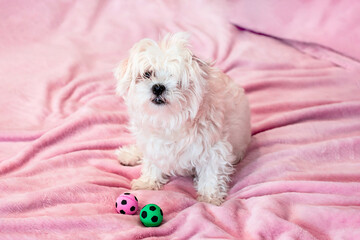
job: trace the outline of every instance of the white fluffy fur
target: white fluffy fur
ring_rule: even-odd
[[[250,141],[250,113],[247,99],[242,88],[237,85],[225,74],[194,56],[188,47],[188,35],[184,33],[168,34],[163,40],[158,43],[150,39],[144,39],[135,44],[130,51],[129,57],[121,62],[114,73],[118,81],[117,93],[125,98],[130,118],[130,126],[137,140],[135,145],[120,148],[116,153],[120,162],[125,165],[143,164],[140,178],[132,181],[132,189],[159,189],[163,184],[167,183],[170,176],[175,175],[185,176],[190,175],[195,176],[195,183],[199,200],[219,205],[223,202],[227,194],[230,177],[234,170],[233,165],[243,158],[247,147]],[[157,105],[152,102],[155,97],[151,89],[154,84],[163,84],[167,90],[160,96],[167,104]],[[152,75],[149,79],[143,76],[146,71],[151,71]]]

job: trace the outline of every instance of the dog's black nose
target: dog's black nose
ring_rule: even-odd
[[[152,87],[152,91],[156,96],[160,96],[166,89],[166,87],[164,85],[160,84],[154,84]]]

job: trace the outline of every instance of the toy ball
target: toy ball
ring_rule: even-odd
[[[160,207],[155,204],[148,204],[142,208],[140,214],[140,219],[144,226],[149,227],[156,227],[160,225],[163,219],[163,213]]]
[[[138,202],[137,197],[129,193],[123,193],[117,198],[115,206],[116,207],[116,211],[121,214],[125,214],[132,215],[136,213],[138,209]]]

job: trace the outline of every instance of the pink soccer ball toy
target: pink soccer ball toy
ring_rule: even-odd
[[[132,215],[136,213],[138,209],[138,202],[137,198],[133,194],[127,193],[123,193],[117,198],[115,206],[116,206],[116,211],[121,214],[125,214]]]

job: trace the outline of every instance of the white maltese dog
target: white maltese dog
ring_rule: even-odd
[[[144,39],[135,44],[130,51],[129,57],[121,62],[115,71],[115,76],[118,81],[117,86],[117,94],[123,97],[127,105],[130,118],[130,129],[136,137],[136,145],[124,146],[115,152],[121,164],[131,166],[142,163],[141,177],[132,181],[132,189],[158,189],[169,180],[170,176],[196,176],[194,181],[198,194],[198,200],[218,205],[222,203],[226,197],[231,174],[234,172],[234,164],[243,158],[251,138],[249,105],[243,89],[236,84],[224,73],[193,55],[188,45],[188,35],[184,33],[177,33],[172,35],[168,34],[163,40],[158,43],[150,39]]]

